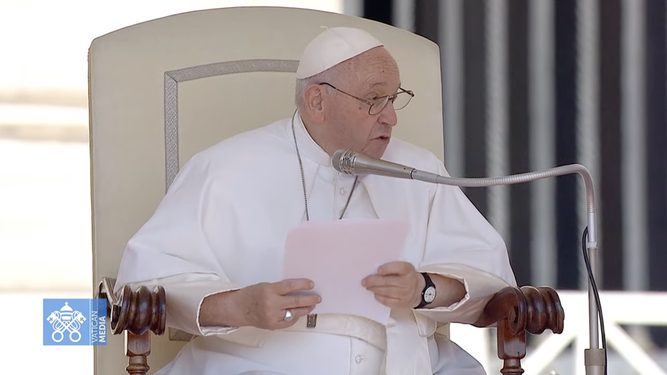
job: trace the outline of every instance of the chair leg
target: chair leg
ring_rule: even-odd
[[[522,374],[525,372],[524,371],[521,367],[520,360],[518,359],[505,359],[503,363],[503,367],[501,370],[501,374]]]
[[[125,351],[128,358],[128,365],[126,369],[129,375],[146,375],[150,367],[148,366],[147,359],[148,355],[150,355],[151,349],[150,330],[140,335],[136,335],[129,332],[125,331]]]
[[[523,374],[524,370],[522,369],[520,360],[525,357],[526,351],[526,335],[525,330],[522,329],[518,334],[513,335],[507,319],[504,319],[498,322],[497,342],[498,344],[498,357],[503,360],[503,367],[500,372],[505,375],[510,374]]]

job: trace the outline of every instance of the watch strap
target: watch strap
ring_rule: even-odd
[[[426,290],[430,287],[435,287],[435,285],[432,280],[430,276],[426,272],[422,272],[421,274],[424,278],[425,282],[425,285],[422,291],[421,296],[421,300],[420,304],[416,307],[415,308],[417,309],[422,308],[429,304],[430,303],[425,300],[425,294]]]

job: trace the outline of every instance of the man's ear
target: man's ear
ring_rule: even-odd
[[[307,110],[311,118],[318,121],[322,121],[324,118],[324,102],[323,104],[324,97],[323,95],[324,93],[320,85],[311,85],[306,88],[304,95],[304,103]]]

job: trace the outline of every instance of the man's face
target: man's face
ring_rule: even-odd
[[[331,105],[326,106],[326,123],[329,142],[336,149],[351,149],[380,159],[389,143],[393,127],[398,122],[392,103],[388,103],[380,113],[373,115],[369,115],[369,105],[343,93],[337,91],[334,95],[327,95]],[[335,84],[337,88],[359,98],[370,100],[397,93],[400,83],[399,71],[396,62],[384,48],[380,47],[368,51],[346,62]]]

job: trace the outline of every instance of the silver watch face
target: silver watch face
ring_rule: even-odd
[[[424,291],[424,300],[428,303],[432,303],[436,296],[436,292],[435,287],[431,286]]]

